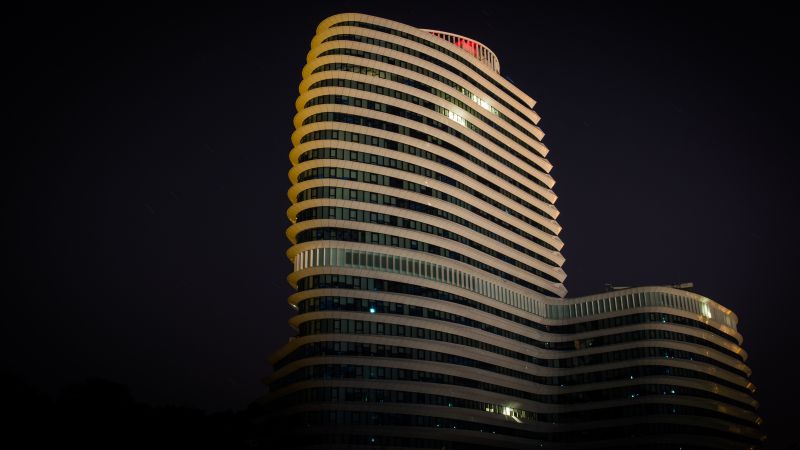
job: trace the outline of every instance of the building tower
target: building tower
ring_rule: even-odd
[[[658,444],[666,448],[750,448],[760,443],[759,419],[734,313],[701,295],[672,287],[639,287],[566,300],[554,182],[533,100],[502,76],[496,55],[479,42],[450,33],[420,29],[364,14],[339,14],[319,24],[303,74],[294,122],[288,237],[292,244],[287,253],[295,267],[288,280],[297,290],[288,301],[299,313],[289,321],[298,334],[273,356],[267,403],[273,415],[269,421],[292,446],[314,448],[631,448]]]

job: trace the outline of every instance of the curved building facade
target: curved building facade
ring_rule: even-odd
[[[445,448],[449,449],[526,448],[753,448],[761,442],[760,421],[734,313],[701,295],[670,287],[642,287],[567,299],[554,184],[534,100],[500,75],[499,59],[480,42],[446,32],[420,29],[364,14],[339,14],[320,23],[304,68],[294,123],[288,237],[292,244],[287,253],[295,267],[288,280],[297,290],[288,301],[299,313],[289,321],[298,334],[271,358],[275,372],[268,378],[270,422],[291,446],[309,448]]]

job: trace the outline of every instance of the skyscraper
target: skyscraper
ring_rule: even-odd
[[[288,301],[299,312],[290,322],[298,334],[272,357],[275,373],[269,378],[271,421],[294,446],[479,449],[549,447],[572,448],[750,448],[760,443],[759,419],[734,313],[710,299],[677,287],[638,287],[567,299],[554,184],[533,100],[501,75],[499,60],[491,50],[477,41],[447,32],[424,30],[364,14],[340,14],[324,20],[317,29],[303,74],[294,122],[288,237],[292,244],[287,253],[295,267],[288,280],[298,290]]]

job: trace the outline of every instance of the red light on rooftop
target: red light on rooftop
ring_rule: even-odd
[[[477,47],[476,42],[464,39],[459,39],[456,43],[456,45],[472,54],[473,56],[477,57]]]

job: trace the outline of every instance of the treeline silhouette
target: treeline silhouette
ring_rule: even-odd
[[[110,449],[146,448],[229,449],[280,448],[280,443],[270,441],[269,424],[263,423],[264,411],[255,403],[240,411],[210,413],[199,409],[179,406],[156,406],[136,401],[127,386],[110,380],[96,378],[65,387],[55,396],[42,392],[18,377],[7,373],[0,373],[4,393],[2,400],[5,432],[0,439],[0,448],[51,448]]]

